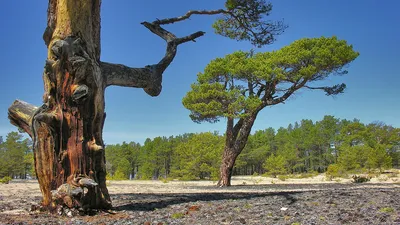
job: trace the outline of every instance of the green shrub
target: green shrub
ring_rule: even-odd
[[[173,178],[169,177],[165,178],[161,178],[160,181],[164,183],[167,183],[173,180]]]
[[[307,173],[302,173],[300,174],[300,178],[309,178],[319,175],[318,171],[311,171]]]
[[[0,183],[7,184],[12,180],[12,178],[8,176],[6,176],[0,179]]]
[[[263,165],[264,169],[265,169],[268,171],[265,173],[275,178],[279,175],[287,174],[286,163],[287,165],[287,163],[284,157],[280,155],[276,155],[272,154],[271,156],[267,158]]]
[[[180,181],[192,181],[197,180],[195,176],[191,174],[186,174],[178,178]]]
[[[282,181],[284,181],[290,177],[286,175],[278,175],[277,178]]]
[[[327,169],[326,176],[329,180],[333,180],[331,179],[338,177],[347,178],[347,174],[344,168],[342,167],[338,164],[330,164]]]
[[[185,216],[184,215],[183,213],[173,213],[171,216],[171,218],[175,219],[179,219]]]
[[[386,207],[379,209],[379,212],[386,213],[393,213],[395,210],[393,208],[389,207]]]
[[[127,180],[127,178],[125,174],[120,170],[117,169],[117,170],[112,178],[112,180]]]

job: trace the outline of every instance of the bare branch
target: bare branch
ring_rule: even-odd
[[[301,88],[307,83],[308,79],[303,79],[300,83],[300,81],[294,83],[281,97],[273,99],[271,103],[266,105],[274,105],[283,102],[288,98],[296,91]]]
[[[188,11],[185,15],[178,17],[169,18],[160,20],[153,21],[152,23],[155,24],[163,25],[164,24],[169,24],[177,22],[190,18],[191,15],[196,15],[194,14],[201,15],[213,15],[225,13],[228,13],[228,11],[221,9],[217,9],[219,10],[192,10]]]
[[[229,10],[219,9],[217,10],[194,10],[188,11],[185,15],[177,17],[169,18],[160,20],[158,19],[150,23],[145,21],[141,23],[143,25],[153,33],[165,40],[167,43],[167,47],[166,54],[159,63],[147,66],[143,68],[131,68],[124,65],[101,62],[100,65],[105,82],[105,87],[112,85],[143,88],[150,96],[157,96],[161,92],[162,86],[161,84],[162,80],[162,75],[165,70],[173,60],[176,54],[178,45],[190,41],[195,41],[195,39],[205,34],[203,31],[196,32],[184,37],[177,37],[172,33],[161,27],[161,25],[170,24],[188,19],[193,15],[210,15],[223,14],[231,16],[235,20],[239,22],[244,29],[257,39],[257,42],[262,42],[258,38],[257,34],[252,30],[250,24],[243,23],[242,18],[235,16],[233,8]],[[267,7],[264,11],[270,11]]]
[[[168,42],[173,40],[177,38],[175,35],[164,29],[159,25],[158,24],[150,23],[145,21],[145,22],[140,23],[143,25],[147,28],[152,32],[158,36],[162,38],[166,41]]]
[[[121,86],[132,87],[143,88],[148,87],[151,81],[150,76],[151,72],[149,66],[142,68],[133,68],[120,64],[116,64],[104,62],[100,62],[100,66],[102,73],[106,75],[106,86],[114,85]]]
[[[12,124],[18,127],[29,134],[32,138],[31,123],[33,114],[36,110],[38,107],[35,106],[23,101],[17,100],[13,102],[13,104],[9,107],[8,112],[8,117],[11,123]]]
[[[115,85],[119,86],[143,88],[147,94],[154,96],[158,96],[162,89],[162,75],[165,70],[173,60],[176,54],[178,45],[189,41],[193,41],[205,33],[200,31],[184,37],[178,38],[170,32],[164,29],[157,24],[143,22],[142,24],[152,32],[164,39],[167,43],[167,48],[165,56],[157,64],[149,65],[143,68],[131,68],[124,65],[101,62],[100,65],[102,73],[105,77],[105,86]]]

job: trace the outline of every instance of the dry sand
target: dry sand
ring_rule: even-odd
[[[232,180],[232,187],[224,188],[218,188],[214,181],[146,181],[138,180],[116,181],[108,181],[107,184],[113,203],[115,214],[101,213],[95,216],[87,216],[72,218],[31,211],[30,207],[40,202],[41,196],[39,186],[36,180],[14,180],[7,184],[0,184],[0,224],[132,224],[249,224],[339,224],[344,223],[367,224],[400,224],[400,204],[397,199],[400,194],[400,175],[397,170],[395,173],[381,175],[366,183],[360,184],[352,184],[352,179],[336,179],[332,181],[327,180],[323,174],[309,178],[280,180],[276,178],[268,178],[260,176],[235,176]],[[192,207],[196,207],[196,212],[191,211]]]
[[[211,192],[215,193],[238,192],[249,192],[249,187],[252,187],[252,192],[272,192],[275,190],[274,186],[280,186],[277,184],[305,184],[309,185],[326,184],[348,184],[352,182],[352,178],[346,179],[342,178],[338,178],[331,181],[327,180],[325,174],[321,174],[316,176],[308,178],[296,179],[291,178],[283,181],[277,178],[272,178],[260,176],[234,176],[232,179],[232,184],[233,188],[220,188],[216,187],[216,181],[180,181],[176,180],[170,181],[131,180],[115,181],[107,181],[107,186],[110,194],[116,194],[123,193],[127,194],[132,193],[147,193],[151,194],[170,193],[196,193]],[[40,197],[41,195],[37,180],[13,180],[8,184],[0,184],[0,205],[3,198],[7,196],[18,196],[23,195],[33,197]],[[367,183],[376,186],[385,186],[385,184],[398,184],[400,187],[400,175],[392,176],[383,174],[378,177],[373,178]],[[253,188],[258,186],[261,188]]]

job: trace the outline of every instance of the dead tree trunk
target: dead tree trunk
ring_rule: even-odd
[[[113,85],[143,88],[150,96],[157,96],[161,91],[162,74],[174,58],[179,44],[191,41],[198,37],[202,36],[205,32],[197,32],[179,39],[159,25],[176,22],[184,19],[174,18],[141,23],[150,31],[164,39],[167,43],[167,50],[165,55],[159,63],[141,68],[131,68],[124,65],[100,62],[100,8],[101,0],[49,0],[47,28],[44,33],[43,37],[48,49],[48,54],[43,75],[44,87],[43,105],[39,107],[34,106],[22,101],[16,100],[9,109],[9,118],[12,123],[29,134],[33,140],[35,169],[43,197],[42,205],[51,209],[59,205],[66,206],[70,208],[93,209],[106,209],[111,207],[111,201],[106,185],[106,171],[104,145],[102,136],[105,114],[104,92],[106,87]]]
[[[21,127],[31,135],[34,147],[35,169],[43,196],[43,206],[53,207],[61,203],[69,207],[96,208],[109,208],[111,204],[105,181],[106,174],[105,165],[104,144],[102,138],[102,131],[105,117],[104,106],[104,96],[105,84],[100,67],[100,0],[84,1],[50,0],[48,11],[48,25],[43,37],[48,48],[48,55],[43,76],[45,91],[43,98],[43,106],[35,107],[26,103],[17,101],[10,107],[9,113],[12,123]],[[20,108],[25,108],[24,115],[21,114]],[[22,126],[20,120],[24,119]]]

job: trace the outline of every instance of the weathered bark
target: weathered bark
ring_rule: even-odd
[[[187,36],[179,38],[162,28],[159,20],[150,23],[146,22],[141,23],[150,31],[164,39],[167,43],[166,53],[159,63],[141,68],[131,68],[123,65],[100,62],[100,8],[101,0],[49,0],[47,27],[44,33],[43,38],[48,49],[48,54],[43,75],[44,86],[43,105],[38,107],[16,100],[9,109],[9,118],[12,123],[29,134],[33,141],[35,169],[43,197],[42,205],[50,209],[60,206],[82,210],[91,209],[106,209],[111,207],[111,202],[106,185],[106,174],[104,144],[102,134],[105,117],[104,91],[107,86],[113,85],[143,88],[150,96],[157,96],[161,91],[162,74],[175,57],[178,45],[189,41],[193,41],[205,32],[196,32]]]
[[[42,204],[46,207],[53,208],[58,205],[62,205],[72,208],[90,209],[111,208],[111,203],[105,181],[106,176],[104,146],[102,138],[102,133],[105,116],[104,107],[104,95],[105,83],[99,66],[100,50],[100,0],[50,0],[48,11],[48,26],[43,36],[48,49],[48,55],[43,76],[45,91],[43,98],[44,104],[39,108],[17,100],[9,109],[9,117],[12,123],[24,130],[33,138],[35,169],[43,197]]]

